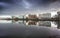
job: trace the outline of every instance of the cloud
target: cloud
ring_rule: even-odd
[[[22,13],[26,14],[26,13],[28,13],[28,12],[37,11],[39,10],[43,12],[45,12],[51,10],[51,9],[55,9],[58,10],[60,6],[60,0],[9,0],[12,1],[13,3],[7,3],[7,6],[6,3],[3,2],[4,3],[4,5],[2,5],[2,8],[0,9],[0,14],[10,14],[11,15],[11,14],[22,14]],[[7,2],[9,1],[3,0]],[[1,2],[0,3],[1,3]],[[0,5],[1,6],[1,5]],[[6,6],[6,7],[5,7]]]

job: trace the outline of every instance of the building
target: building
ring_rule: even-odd
[[[35,14],[29,14],[25,17],[28,19],[37,19],[39,17]]]
[[[39,14],[39,19],[50,18],[51,18],[51,13],[42,13],[44,14]]]

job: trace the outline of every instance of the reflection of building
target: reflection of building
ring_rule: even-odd
[[[51,27],[51,22],[49,21],[40,21],[38,22],[39,26],[46,26]]]
[[[37,25],[37,22],[35,21],[31,21],[31,20],[27,22],[26,21],[26,25]]]

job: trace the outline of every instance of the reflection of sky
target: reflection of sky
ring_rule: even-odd
[[[31,35],[35,37],[41,37],[41,36],[45,37],[58,35],[60,36],[60,31],[58,29],[54,29],[46,27],[42,27],[34,26],[23,26],[23,23],[22,25],[16,24],[0,24],[1,25],[3,26],[0,26],[0,36],[6,36],[10,35],[13,36],[11,35],[23,37],[28,37],[28,34],[30,36]],[[21,36],[22,35],[24,36]],[[36,36],[37,35],[39,36]]]

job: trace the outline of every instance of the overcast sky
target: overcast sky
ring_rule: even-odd
[[[55,10],[53,11],[59,10],[60,4],[60,0],[0,0],[0,14],[12,14],[10,15],[17,14],[21,14],[25,13],[23,14],[32,13],[37,13],[49,11]]]

